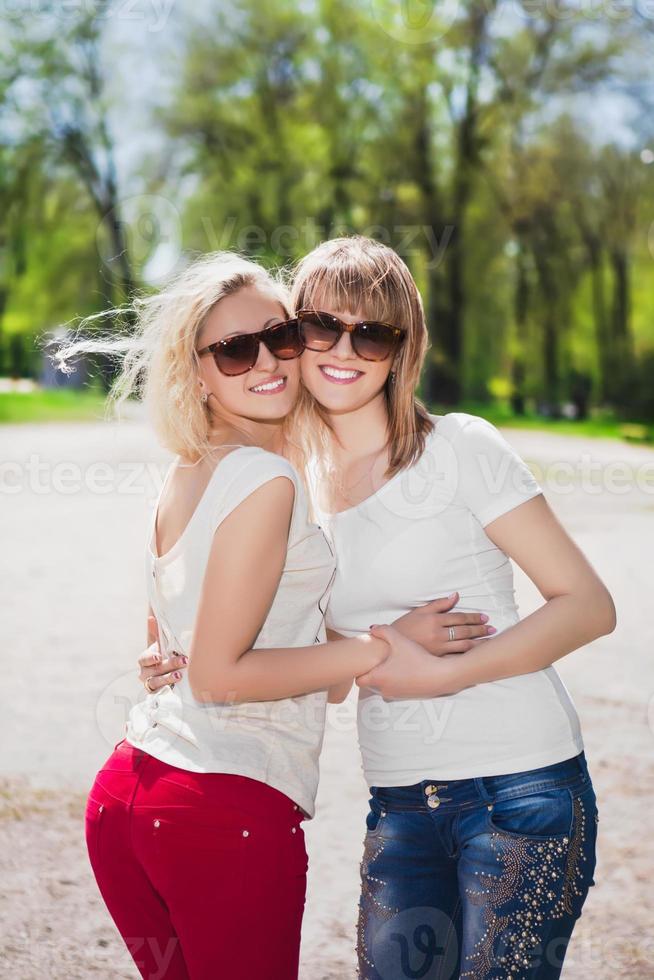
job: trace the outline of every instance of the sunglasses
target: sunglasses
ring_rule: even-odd
[[[350,333],[352,347],[356,356],[369,361],[383,361],[404,341],[405,331],[390,324],[374,321],[361,321],[354,323],[346,323],[331,314],[310,310],[300,310],[296,315],[301,340],[305,349],[317,352],[330,350],[337,344],[344,332]]]
[[[217,367],[225,376],[236,376],[244,374],[254,367],[258,358],[260,343],[263,343],[273,356],[281,360],[290,360],[298,357],[304,350],[296,318],[270,326],[258,332],[239,334],[213,343],[196,352],[199,357],[211,354]]]

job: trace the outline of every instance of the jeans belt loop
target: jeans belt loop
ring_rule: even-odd
[[[484,777],[476,777],[474,780],[475,785],[481,799],[486,805],[493,803],[493,797],[489,793],[485,785]]]

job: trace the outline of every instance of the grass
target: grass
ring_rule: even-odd
[[[97,421],[103,419],[105,397],[99,390],[39,389],[31,392],[0,392],[0,423],[79,421]],[[455,410],[483,416],[497,426],[543,430],[567,434],[609,438],[654,444],[654,423],[624,422],[608,414],[597,414],[583,421],[563,419],[548,419],[529,412],[524,416],[516,416],[507,405],[498,404],[484,404],[472,402],[462,402]],[[450,406],[436,404],[431,406],[433,414],[445,414],[454,409]]]
[[[31,392],[0,392],[0,423],[80,421],[97,421],[103,418],[105,397],[95,390],[79,391],[65,389],[53,390],[38,390]]]
[[[454,410],[482,416],[494,424],[500,427],[544,430],[564,434],[593,437],[612,438],[634,442],[650,443],[654,442],[654,423],[640,422],[626,422],[606,413],[597,413],[585,420],[551,419],[531,413],[521,416],[515,415],[509,407],[498,404],[486,404],[463,402]],[[430,408],[433,414],[444,414],[453,409],[449,406],[435,405]]]

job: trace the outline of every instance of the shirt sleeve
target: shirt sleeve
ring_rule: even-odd
[[[457,463],[457,494],[483,527],[520,504],[542,493],[542,489],[527,465],[494,425],[480,416],[467,416],[452,441]]]

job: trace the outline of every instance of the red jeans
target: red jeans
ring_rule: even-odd
[[[288,797],[264,783],[240,775],[189,772],[164,763],[122,740],[96,776],[86,804],[86,837],[90,859],[102,896],[143,978],[155,980],[296,980],[298,969],[301,923],[305,903],[307,859],[301,822],[304,814]]]

